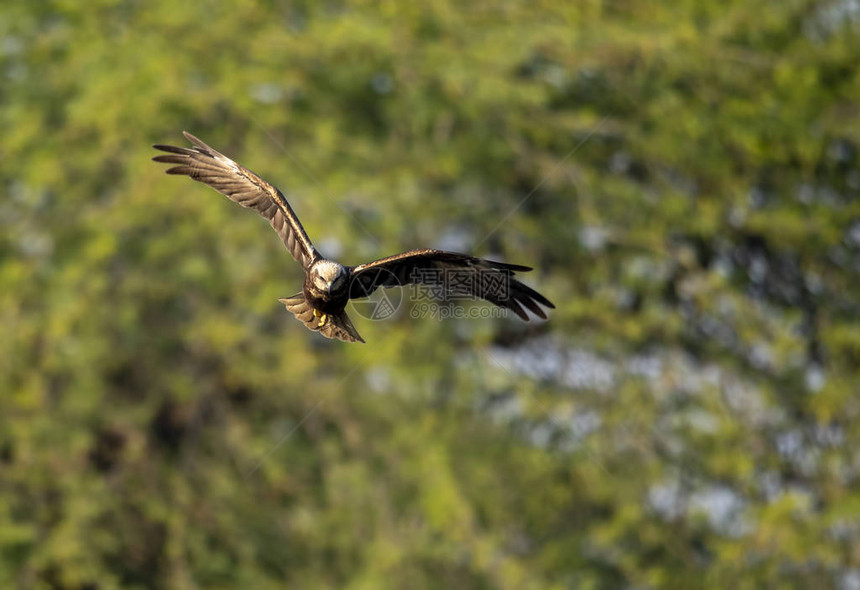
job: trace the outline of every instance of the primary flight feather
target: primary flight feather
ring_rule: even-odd
[[[378,288],[420,283],[442,288],[441,293],[478,297],[512,311],[528,322],[524,308],[546,320],[546,315],[541,307],[554,308],[553,304],[542,295],[514,278],[514,273],[530,271],[529,267],[491,261],[463,254],[430,249],[412,250],[356,266],[345,266],[325,258],[316,250],[284,195],[272,185],[187,132],[182,133],[194,146],[190,148],[162,145],[152,146],[168,154],[154,157],[154,161],[175,165],[167,170],[168,174],[186,175],[213,188],[244,207],[254,209],[270,222],[295,260],[301,264],[306,274],[302,291],[294,296],[281,300],[289,311],[309,328],[328,337],[350,342],[363,341],[344,310],[349,300],[366,297]]]

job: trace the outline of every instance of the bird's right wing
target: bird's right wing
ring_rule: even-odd
[[[391,287],[417,283],[441,288],[443,298],[449,295],[468,295],[486,300],[498,306],[512,311],[524,320],[529,321],[523,306],[542,319],[546,319],[546,315],[539,305],[549,308],[555,307],[546,297],[514,278],[515,272],[528,272],[530,267],[487,260],[464,254],[430,249],[408,251],[357,266],[352,269],[353,279],[350,288],[350,298],[364,298],[380,287]]]
[[[292,255],[306,270],[319,255],[285,197],[280,191],[249,170],[220,153],[189,133],[183,132],[184,136],[196,146],[188,148],[165,145],[152,146],[170,154],[153,157],[155,162],[178,164],[167,170],[168,174],[188,175],[193,179],[208,185],[244,207],[253,209],[269,221]]]

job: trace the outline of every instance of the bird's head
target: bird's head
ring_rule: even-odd
[[[346,268],[335,262],[327,260],[317,262],[309,271],[311,286],[318,296],[327,298],[342,291],[346,286],[347,273]]]

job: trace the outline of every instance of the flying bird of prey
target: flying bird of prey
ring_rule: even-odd
[[[416,249],[355,266],[346,266],[325,258],[316,250],[284,195],[276,188],[252,172],[220,153],[189,133],[182,132],[194,147],[188,148],[165,145],[152,146],[169,154],[153,157],[154,161],[176,165],[166,170],[168,174],[185,175],[208,185],[243,207],[254,209],[268,221],[281,238],[294,259],[302,265],[305,275],[302,291],[281,301],[291,313],[309,329],[348,342],[363,341],[344,310],[348,301],[369,296],[377,288],[419,283],[440,287],[436,282],[457,281],[457,285],[443,284],[443,292],[482,298],[498,306],[511,310],[524,320],[529,321],[523,306],[544,320],[547,316],[540,306],[555,308],[547,298],[514,278],[513,273],[531,271],[530,267],[491,261],[463,254],[430,249]]]

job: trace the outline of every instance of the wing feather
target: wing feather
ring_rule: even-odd
[[[540,293],[514,278],[514,273],[531,271],[530,267],[487,260],[463,254],[430,249],[408,251],[351,268],[353,279],[350,290],[350,298],[366,297],[379,287],[391,287],[417,283],[438,287],[445,294],[465,295],[480,298],[512,311],[522,319],[528,321],[528,315],[523,306],[544,320],[547,315],[541,307],[554,308],[553,304]]]
[[[158,144],[152,147],[168,153],[151,158],[157,162],[176,165],[166,170],[167,174],[188,176],[211,187],[244,207],[255,210],[270,222],[294,258],[306,269],[319,255],[285,197],[281,192],[251,171],[215,150],[191,134],[182,132],[195,147],[189,148]]]
[[[346,342],[365,342],[353,325],[345,311],[328,316],[321,327],[320,322],[321,317],[314,315],[314,309],[307,301],[302,292],[291,297],[280,300],[290,312],[310,330],[319,332],[329,338],[336,338]]]

